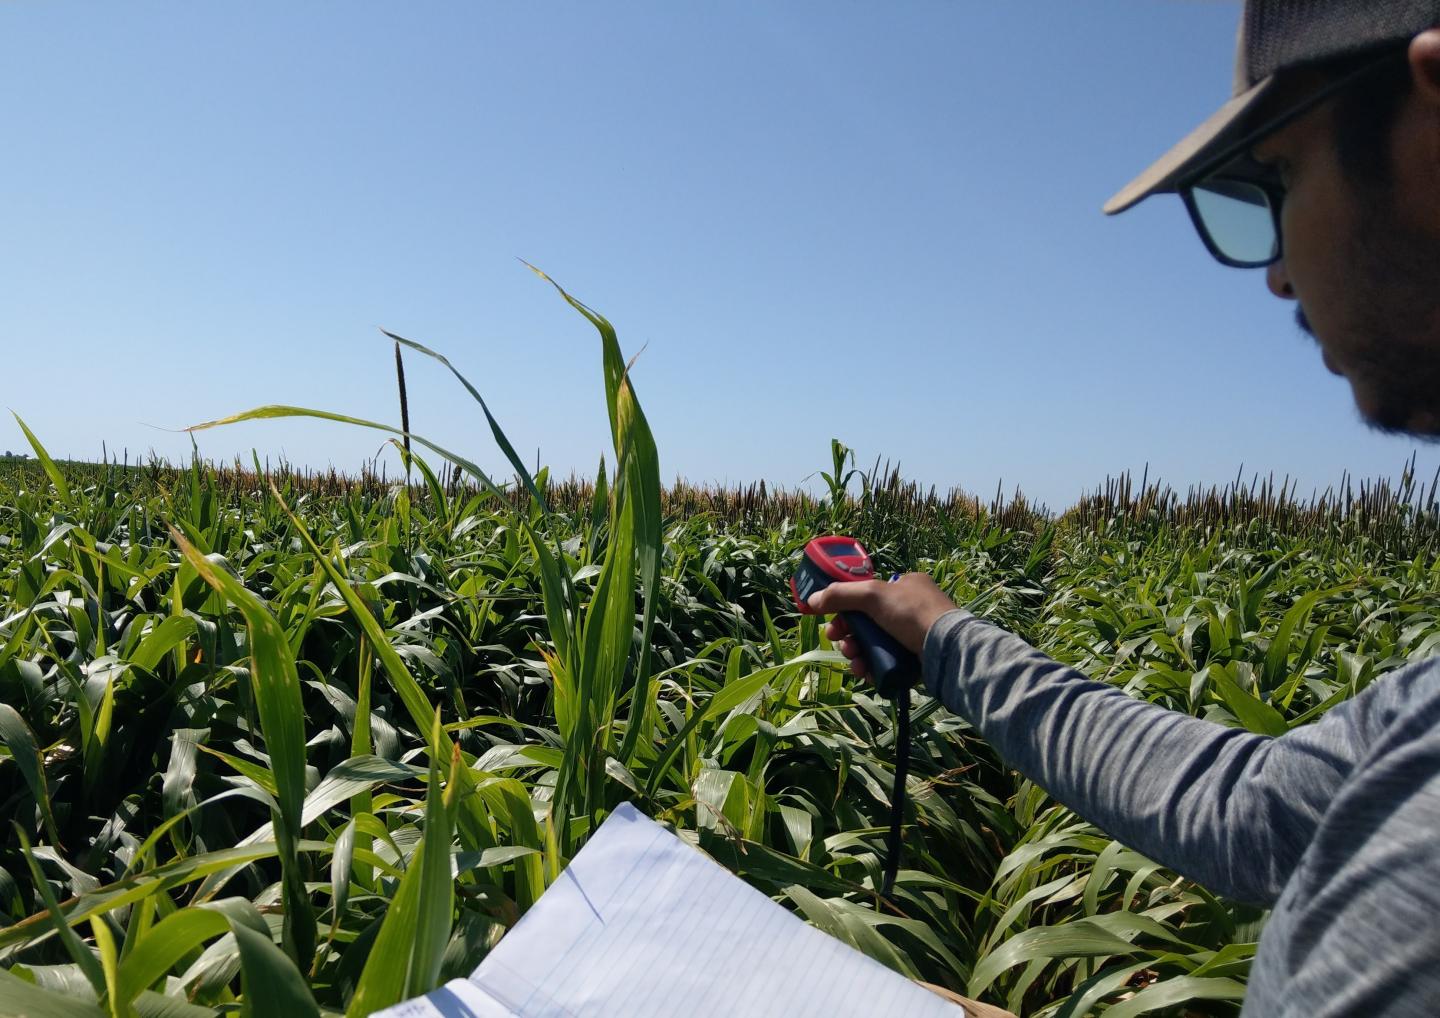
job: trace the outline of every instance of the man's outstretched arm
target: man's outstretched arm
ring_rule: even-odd
[[[1322,720],[1277,739],[1192,718],[1136,699],[1048,658],[1023,640],[952,605],[926,577],[915,575],[894,584],[839,584],[810,603],[820,611],[861,610],[922,654],[928,690],[970,723],[1008,763],[1045,788],[1053,797],[1128,846],[1230,898],[1268,906],[1274,902],[1313,837],[1320,818],[1369,741],[1389,698],[1364,697],[1331,710]],[[842,622],[831,625],[848,657],[857,654]]]
[[[966,718],[1009,764],[1040,784],[1055,798],[1123,843],[1229,898],[1267,906],[1273,904],[1314,835],[1321,816],[1356,761],[1358,734],[1339,707],[1321,722],[1275,739],[1201,720],[1139,700],[1050,659],[1014,635],[957,610],[936,621],[924,644],[926,686],[954,712]]]

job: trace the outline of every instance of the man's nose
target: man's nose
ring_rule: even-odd
[[[1267,281],[1269,288],[1274,295],[1282,299],[1291,300],[1296,299],[1294,290],[1292,286],[1286,269],[1285,260],[1281,258],[1267,267]]]

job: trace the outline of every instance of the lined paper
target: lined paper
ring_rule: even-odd
[[[786,1018],[805,1015],[870,1018],[964,1018],[964,1011],[839,941],[809,925],[627,804],[611,815],[556,881],[466,980],[457,980],[425,997],[382,1012],[385,1018],[567,1018],[610,1015],[637,1018],[666,1016]]]

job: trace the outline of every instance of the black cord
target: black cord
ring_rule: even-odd
[[[901,840],[906,798],[906,788],[911,752],[910,721],[910,691],[908,686],[894,695],[893,702],[895,708],[897,733],[895,770],[891,801],[890,826],[887,838],[887,856],[881,892],[883,898],[892,900],[892,893],[901,857]]]

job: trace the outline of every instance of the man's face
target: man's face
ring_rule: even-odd
[[[1269,269],[1269,286],[1278,296],[1299,301],[1298,321],[1318,342],[1327,368],[1349,380],[1361,416],[1378,428],[1440,438],[1440,109],[1422,94],[1408,99],[1391,134],[1390,173],[1376,180],[1358,180],[1348,173],[1338,154],[1334,103],[1329,101],[1255,147],[1254,156],[1281,173],[1287,192],[1281,216],[1285,257]],[[1278,102],[1297,101],[1323,83],[1316,78],[1299,77],[1288,84]]]

